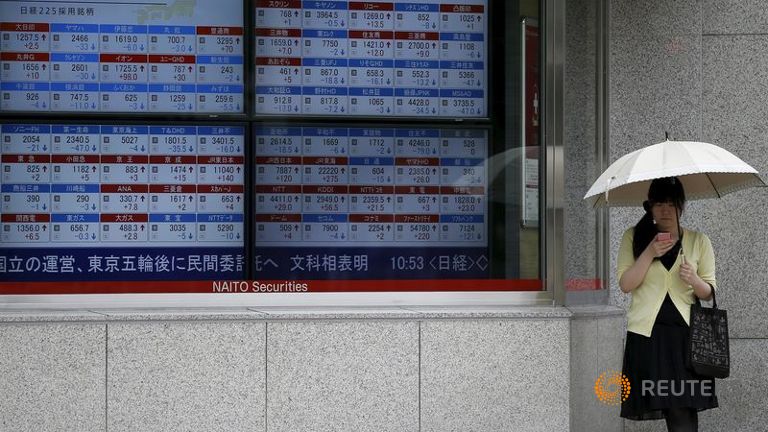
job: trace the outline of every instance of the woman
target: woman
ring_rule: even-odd
[[[623,370],[631,385],[630,397],[622,404],[621,417],[634,420],[649,420],[665,418],[669,432],[696,432],[698,428],[698,411],[718,407],[713,378],[702,377],[686,367],[685,363],[689,329],[690,307],[697,297],[703,300],[710,299],[716,285],[714,253],[709,238],[704,234],[684,229],[679,233],[679,220],[685,204],[685,194],[681,183],[676,177],[653,180],[649,188],[648,199],[644,204],[646,213],[635,226],[624,233],[617,261],[619,285],[622,291],[631,295]]]

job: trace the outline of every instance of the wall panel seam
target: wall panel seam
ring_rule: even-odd
[[[422,366],[422,324],[422,320],[417,321],[418,325],[418,401],[417,405],[418,415],[418,431],[421,432],[422,430]]]
[[[265,432],[269,431],[268,430],[268,350],[268,330],[269,322],[266,322],[264,328],[265,326],[264,342],[265,340],[264,351],[264,356],[265,360],[264,367],[264,427]]]
[[[104,372],[105,384],[105,405],[104,409],[105,413],[105,432],[108,432],[108,428],[109,402],[108,398],[109,388],[109,353],[108,349],[109,341],[109,324],[105,322],[104,330],[105,328],[105,333],[104,337],[105,343],[104,362],[105,368]]]

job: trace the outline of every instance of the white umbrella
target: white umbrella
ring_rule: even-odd
[[[729,193],[753,186],[766,186],[755,169],[728,151],[712,144],[700,142],[666,140],[661,143],[649,146],[625,155],[610,165],[595,182],[583,198],[595,207],[609,206],[639,206],[646,200],[649,186],[653,178],[678,177],[682,183],[688,200],[707,198],[717,198]]]

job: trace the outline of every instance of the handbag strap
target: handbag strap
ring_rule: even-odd
[[[710,283],[712,297],[713,301],[713,309],[717,309],[716,294],[716,290],[715,290]],[[701,302],[699,298],[699,297],[694,294],[696,304],[701,307]]]

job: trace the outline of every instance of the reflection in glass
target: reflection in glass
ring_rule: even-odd
[[[336,126],[260,124],[254,130],[255,172],[255,277],[265,279],[441,279],[487,279],[495,277],[491,267],[491,242],[504,240],[488,237],[498,235],[498,231],[491,229],[491,206],[505,206],[507,198],[501,187],[491,192],[490,184],[504,179],[507,170],[516,168],[522,160],[513,150],[490,156],[489,128],[473,128]]]

